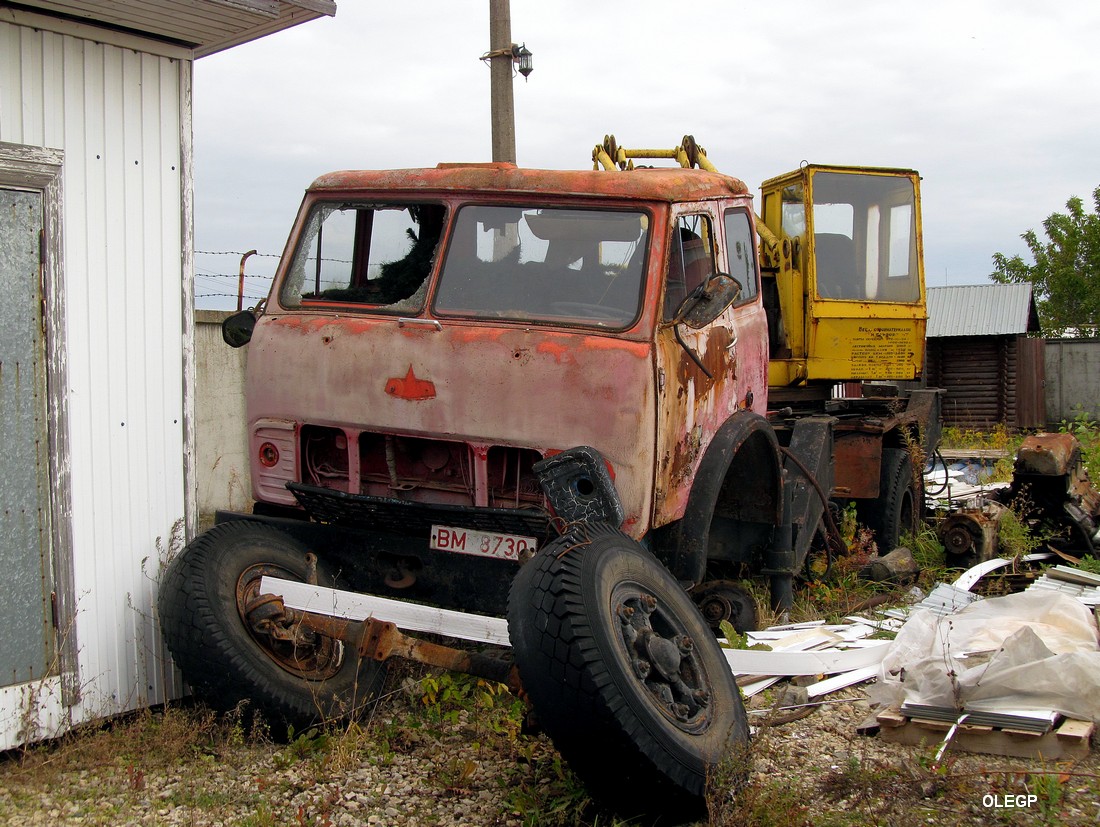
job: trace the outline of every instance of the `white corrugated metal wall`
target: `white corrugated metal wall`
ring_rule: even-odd
[[[185,404],[185,360],[190,352],[190,302],[185,297],[190,258],[184,240],[190,236],[190,59],[158,45],[149,53],[143,40],[112,34],[111,43],[0,22],[0,142],[62,149],[64,296],[68,322],[61,334],[67,361],[72,516],[71,533],[80,699],[70,715],[74,722],[136,708],[176,693],[152,613],[160,559],[185,534],[188,413]],[[13,712],[0,707],[0,720]]]

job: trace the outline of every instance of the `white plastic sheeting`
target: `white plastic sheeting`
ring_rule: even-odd
[[[994,711],[1028,709],[1051,709],[1074,719],[1100,721],[1100,640],[1094,618],[1080,602],[1060,594],[1026,592],[980,601],[951,616],[939,617],[928,611],[916,611],[900,630],[881,663],[877,683],[868,690],[872,700],[883,705],[918,704],[968,710]]]

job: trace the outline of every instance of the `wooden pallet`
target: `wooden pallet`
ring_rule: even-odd
[[[1004,756],[1050,760],[1086,758],[1090,750],[1090,739],[1096,729],[1092,722],[1066,719],[1052,731],[1040,734],[1022,731],[964,724],[959,726],[951,740],[951,750]],[[952,727],[951,723],[906,717],[895,708],[878,712],[879,735],[883,740],[904,744],[933,746],[942,742]]]

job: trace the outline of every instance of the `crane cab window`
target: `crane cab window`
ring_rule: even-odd
[[[818,295],[823,298],[863,301],[911,302],[919,299],[919,277],[917,261],[914,188],[909,178],[887,175],[817,172],[812,177],[812,246]]]

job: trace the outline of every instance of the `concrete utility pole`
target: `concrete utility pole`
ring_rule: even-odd
[[[510,0],[489,0],[490,14],[490,39],[491,101],[492,160],[516,163],[516,152],[512,75],[513,71],[513,61],[510,16]]]

